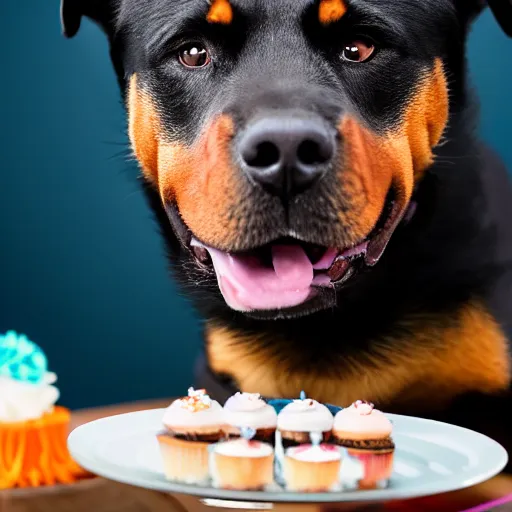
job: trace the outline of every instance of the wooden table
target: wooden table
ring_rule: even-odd
[[[213,508],[194,498],[179,495],[173,496],[119,484],[99,478],[95,478],[72,486],[41,489],[4,491],[0,492],[0,512],[224,512],[233,509],[223,508]],[[365,510],[429,512],[460,512],[467,509],[512,493],[512,478],[501,476],[490,481],[472,488],[431,498],[388,504],[384,507],[376,505],[371,507],[356,508],[352,505],[300,506],[295,504],[274,506],[272,510],[276,512],[334,512],[346,510]],[[72,428],[96,419],[116,414],[140,410],[165,407],[171,402],[164,400],[123,405],[75,412],[72,419]],[[512,512],[512,506],[498,510]]]

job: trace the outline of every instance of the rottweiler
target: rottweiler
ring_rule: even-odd
[[[205,320],[204,356],[197,365],[197,381],[221,400],[238,389],[271,397],[297,397],[302,390],[318,400],[345,406],[358,399],[367,399],[386,411],[440,419],[487,433],[512,450],[512,422],[506,415],[512,406],[510,344],[512,317],[512,194],[506,169],[496,155],[478,139],[475,99],[466,70],[466,40],[473,20],[489,6],[504,31],[512,37],[512,4],[507,0],[220,0],[62,0],[61,16],[66,37],[75,36],[84,15],[98,24],[106,34],[127,113],[131,146],[143,172],[145,194],[160,224],[175,277]]]

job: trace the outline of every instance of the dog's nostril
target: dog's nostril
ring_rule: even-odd
[[[308,165],[317,165],[326,163],[330,159],[331,155],[326,153],[328,151],[322,151],[322,147],[316,142],[312,140],[304,140],[299,146],[297,152],[297,157],[299,161],[303,164]]]
[[[280,152],[277,146],[271,142],[262,142],[256,146],[255,150],[251,152],[252,154],[242,155],[247,165],[256,168],[268,168],[278,163],[280,159]]]
[[[336,150],[335,131],[321,118],[308,113],[293,112],[288,114],[284,113],[263,117],[249,124],[237,140],[237,151],[245,172],[254,184],[258,184],[269,193],[286,198],[302,193],[313,186],[329,169],[329,164]]]

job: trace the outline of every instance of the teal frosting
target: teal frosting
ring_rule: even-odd
[[[0,376],[8,377],[18,381],[35,384],[39,384],[43,379],[47,372],[47,359],[42,349],[24,335],[18,333],[14,331],[9,331],[4,335],[0,335]]]
[[[267,402],[275,409],[278,414],[281,412],[284,407],[293,401],[292,399],[272,399]],[[340,411],[342,410],[342,408],[331,404],[324,404],[334,416]]]

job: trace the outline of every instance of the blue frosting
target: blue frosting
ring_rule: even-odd
[[[290,399],[273,399],[268,401],[268,404],[272,406],[276,411],[277,414],[279,414],[283,408],[287,405],[293,401]]]
[[[9,331],[4,335],[0,335],[0,376],[8,377],[18,381],[36,384],[40,383],[43,379],[47,372],[47,359],[41,348],[27,338],[25,335],[19,334],[14,331]]]
[[[278,415],[284,407],[294,400],[288,399],[272,399],[267,402],[276,410]],[[324,404],[334,416],[340,411],[343,409],[340,407],[329,404]]]
[[[329,404],[324,404],[330,411],[333,415],[334,416],[344,408],[337,406]]]

